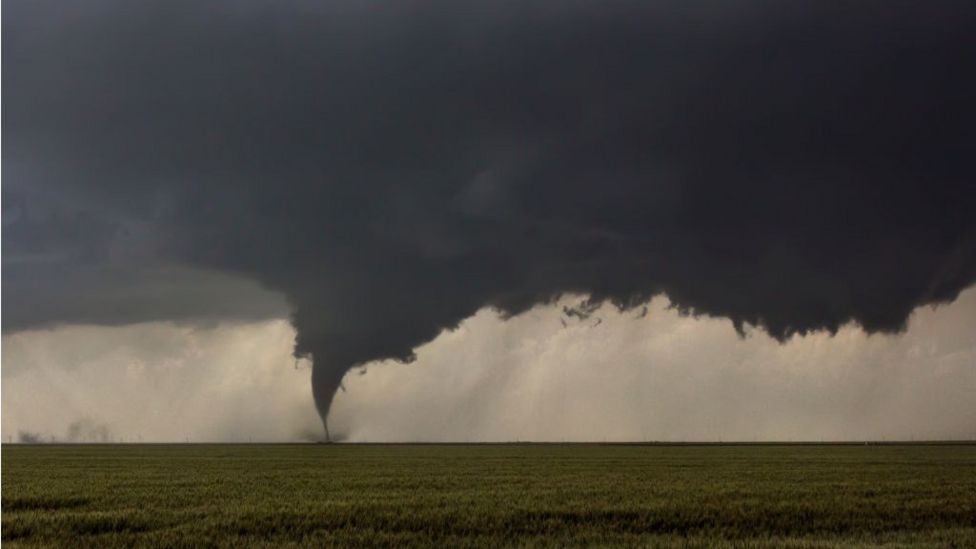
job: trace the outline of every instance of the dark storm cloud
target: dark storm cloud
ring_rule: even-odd
[[[976,276],[976,195],[973,178],[976,10],[970,2],[872,2],[844,5],[819,2],[655,3],[496,2],[346,3],[262,2],[93,2],[75,5],[36,1],[6,3],[3,32],[4,102],[4,323],[7,330],[62,321],[71,313],[33,314],[31,303],[39,294],[65,292],[57,276],[31,278],[55,257],[66,273],[111,262],[122,235],[135,235],[116,267],[164,261],[240,273],[286,295],[293,306],[297,354],[314,356],[313,382],[319,409],[325,415],[342,376],[352,365],[380,358],[410,359],[414,348],[487,304],[511,315],[566,292],[590,293],[593,301],[635,307],[661,291],[686,310],[762,326],[776,338],[856,321],[869,331],[900,329],[915,306],[954,299]],[[91,292],[86,318],[110,322],[117,311],[97,304],[120,299],[112,286],[77,284],[68,293]],[[149,306],[129,314],[156,318],[177,313]],[[27,221],[20,210],[40,212],[41,223]]]

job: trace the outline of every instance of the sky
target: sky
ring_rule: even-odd
[[[755,330],[741,338],[727,319],[683,317],[662,298],[653,299],[644,318],[604,306],[586,321],[567,320],[559,306],[541,306],[506,321],[487,308],[419,349],[414,364],[374,363],[350,372],[334,403],[330,423],[334,437],[357,442],[436,441],[516,441],[919,440],[976,438],[976,331],[976,290],[967,290],[954,304],[916,310],[904,335],[866,335],[856,326],[846,326],[833,336],[821,332],[780,343]],[[290,358],[295,330],[283,319],[233,324],[146,323],[119,327],[80,326],[22,332],[3,336],[2,432],[12,440],[125,441],[319,441],[321,427],[311,396],[309,363]],[[559,303],[568,307],[579,301],[574,295]]]
[[[812,2],[341,2],[97,0],[67,7],[56,1],[8,1],[3,24],[3,435],[148,439],[319,439],[330,425],[336,438],[352,440],[564,438],[683,439],[971,437],[973,406],[955,396],[972,385],[974,319],[968,289],[976,280],[976,187],[973,182],[976,11],[970,2],[869,2],[851,6]]]

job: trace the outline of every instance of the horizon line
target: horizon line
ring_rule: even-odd
[[[393,441],[296,441],[286,442],[280,441],[258,442],[199,441],[147,442],[132,441],[92,442],[53,441],[49,442],[2,442],[1,446],[206,446],[211,445],[234,446],[409,446],[425,445],[434,446],[631,446],[857,446],[896,445],[976,445],[976,439],[934,439],[928,440],[832,440],[812,441],[808,440],[790,441],[597,441]]]

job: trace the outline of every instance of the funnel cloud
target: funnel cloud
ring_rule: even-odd
[[[257,319],[283,315],[275,299],[249,301],[251,283],[285,296],[296,333],[294,355],[313,359],[312,391],[323,422],[347,370],[380,358],[410,362],[417,347],[488,306],[509,317],[569,294],[589,296],[566,313],[584,319],[606,302],[640,317],[651,297],[664,294],[683,313],[730,318],[740,332],[755,325],[777,340],[856,322],[867,332],[899,332],[920,305],[952,301],[976,279],[976,191],[974,176],[976,11],[971,2],[866,2],[848,6],[813,2],[456,2],[129,2],[101,0],[70,6],[48,0],[15,0],[4,5],[3,329],[12,332],[75,322],[113,324],[194,318]]]

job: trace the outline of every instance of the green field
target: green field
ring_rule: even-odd
[[[4,445],[2,452],[2,540],[5,547],[45,545],[114,547],[147,546],[423,546],[695,546],[778,547],[889,546],[976,547],[976,445],[800,446],[448,445],[167,445],[41,446]]]

